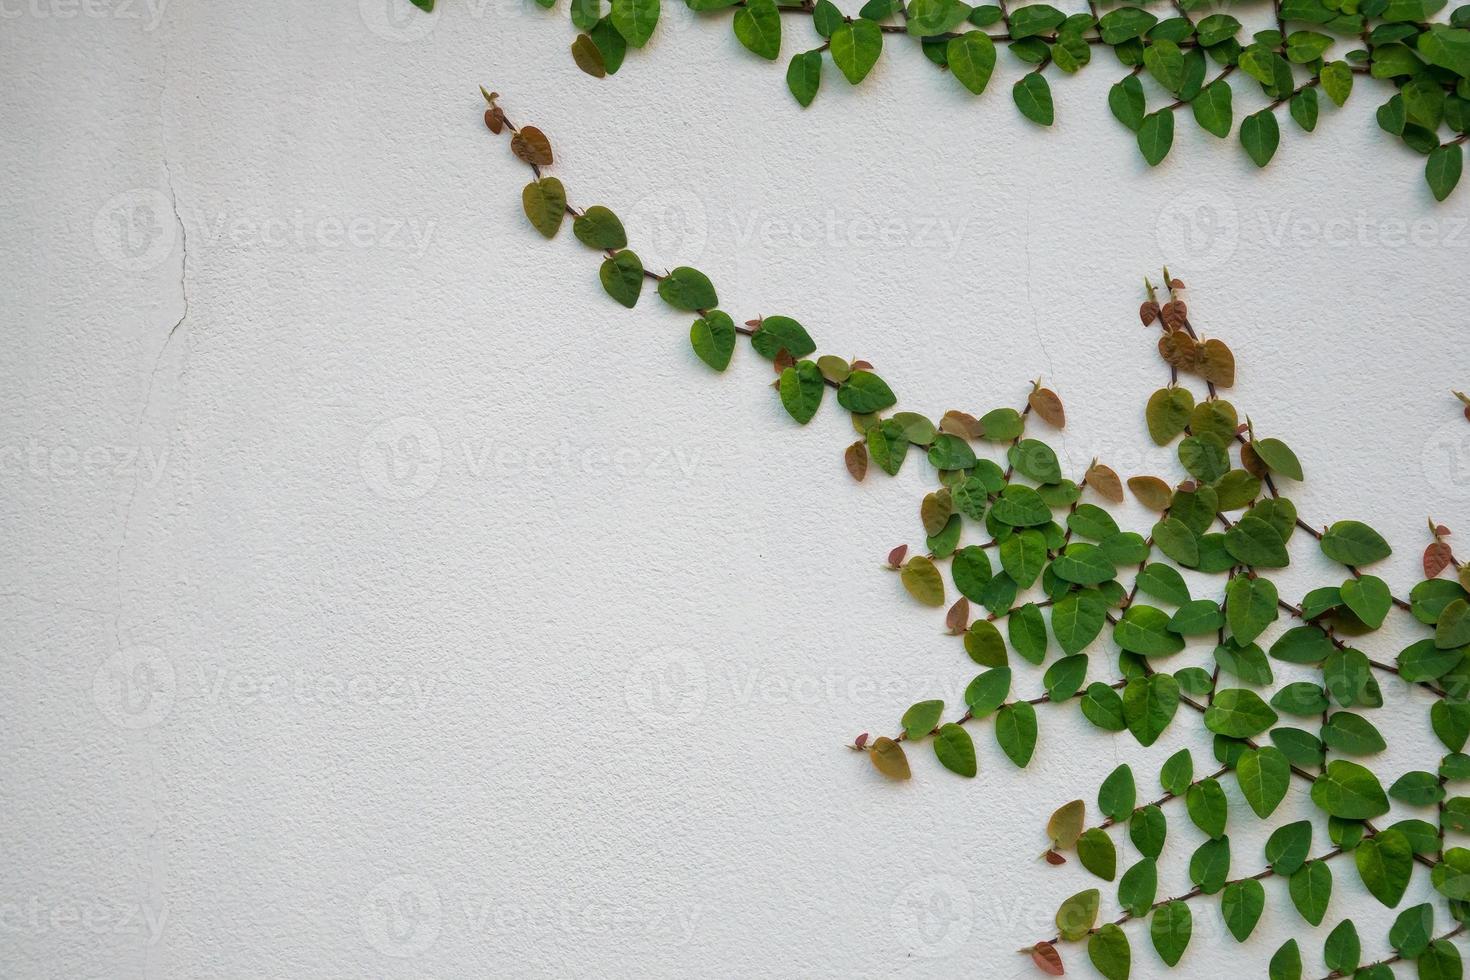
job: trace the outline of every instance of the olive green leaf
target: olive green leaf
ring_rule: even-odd
[[[1434,888],[1441,894],[1453,900],[1462,901],[1470,898],[1470,850],[1460,847],[1454,847],[1445,851],[1443,858],[1432,870],[1431,879]]]
[[[1345,565],[1360,566],[1388,557],[1391,553],[1391,549],[1385,540],[1369,526],[1358,521],[1344,520],[1332,524],[1323,536],[1320,543],[1321,549],[1326,556]]]
[[[1392,908],[1398,905],[1409,883],[1413,868],[1413,850],[1407,838],[1399,831],[1388,829],[1361,841],[1354,853],[1356,864],[1361,880],[1368,891],[1386,907]]]
[[[966,651],[973,660],[983,666],[996,667],[1006,666],[1008,656],[1005,642],[998,628],[991,622],[981,619],[972,623],[966,633],[964,643]]]
[[[1047,639],[1044,617],[1035,603],[1028,603],[1018,609],[1014,610],[1008,618],[1008,636],[1012,646],[1020,656],[1034,664],[1041,664],[1045,658]],[[1079,685],[1086,667],[1085,658],[1078,658],[1069,664],[1080,666],[1081,672],[1075,679]],[[1066,681],[1054,679],[1046,681],[1048,688],[1056,680],[1059,687],[1064,686]]]
[[[718,305],[717,295],[711,282],[704,274],[690,267],[681,266],[674,269],[658,283],[658,293],[665,302],[676,309],[695,312],[710,309]],[[792,351],[794,357],[805,355]]]
[[[573,234],[584,244],[599,250],[617,250],[627,247],[627,238],[622,223],[612,211],[604,206],[595,205],[588,208],[573,219]]]
[[[1111,839],[1104,830],[1094,828],[1086,831],[1079,840],[1077,846],[1079,859],[1087,871],[1104,880],[1112,881],[1116,874],[1116,850]]]
[[[1157,445],[1166,445],[1181,433],[1188,424],[1195,405],[1193,395],[1187,388],[1171,387],[1156,391],[1148,400],[1145,416],[1151,438]]]
[[[659,17],[660,9],[660,0],[612,0],[610,16],[613,25],[628,44],[636,48],[642,48],[650,39]]]
[[[1064,901],[1057,911],[1055,919],[1059,937],[1066,941],[1073,942],[1081,940],[1089,934],[1095,924],[1100,906],[1100,893],[1098,889],[1087,889],[1072,896]]]
[[[768,60],[775,60],[779,55],[781,40],[781,16],[774,0],[748,0],[736,12],[733,19],[733,30],[736,37],[747,50]]]
[[[602,51],[590,35],[583,33],[575,38],[571,46],[571,51],[574,62],[580,70],[596,78],[604,78],[608,73],[607,61]]]
[[[1324,917],[1332,893],[1332,876],[1330,868],[1324,861],[1314,860],[1305,864],[1290,876],[1288,884],[1289,895],[1299,914],[1311,925],[1318,926]]]
[[[869,753],[874,766],[886,777],[897,780],[910,779],[911,773],[906,757],[900,744],[892,739],[885,737],[880,737],[875,740]]]
[[[1470,603],[1465,599],[1456,599],[1444,607],[1437,620],[1434,641],[1436,647],[1440,649],[1449,649],[1462,647],[1470,643]]]
[[[1231,579],[1226,592],[1226,619],[1233,638],[1240,645],[1249,644],[1277,619],[1279,614],[1279,593],[1273,582],[1263,578],[1240,575]]]
[[[1094,590],[1085,589],[1069,593],[1053,605],[1051,620],[1052,631],[1064,653],[1069,655],[1077,654],[1091,644],[1101,631],[1107,614],[1106,601]]]
[[[1159,956],[1168,966],[1173,967],[1179,962],[1189,943],[1192,933],[1192,915],[1189,907],[1185,902],[1176,900],[1165,903],[1155,910],[1150,921],[1150,938]]]
[[[1129,681],[1122,695],[1124,718],[1128,728],[1141,745],[1148,746],[1154,743],[1171,722],[1179,703],[1179,691],[1177,682],[1169,674],[1155,674],[1145,677],[1137,677]]]
[[[891,419],[867,427],[865,437],[866,445],[870,460],[891,476],[897,474],[905,458],[909,443],[903,434],[902,425]]]
[[[1049,523],[1051,519],[1051,511],[1044,500],[1036,490],[1020,484],[1013,484],[1006,487],[994,503],[991,513],[995,520],[1012,527],[1029,527]]]
[[[1051,570],[1060,580],[1080,585],[1097,585],[1115,578],[1117,574],[1116,568],[1098,546],[1079,542],[1070,545],[1052,563]]]
[[[820,88],[823,60],[821,50],[812,50],[795,55],[789,63],[786,78],[788,88],[793,96],[803,108],[811,104]]]
[[[1065,804],[1053,813],[1048,823],[1047,833],[1052,842],[1053,849],[1067,850],[1073,847],[1081,835],[1085,821],[1085,803],[1081,800],[1074,800]]]
[[[855,85],[864,79],[876,63],[882,51],[882,32],[878,24],[865,19],[859,19],[842,24],[834,31],[830,39],[830,49],[834,63],[849,83]]]
[[[983,590],[994,575],[986,550],[978,546],[969,546],[956,552],[951,562],[951,574],[956,587],[962,595],[974,602],[982,602]]]
[[[997,667],[981,673],[967,686],[964,697],[971,714],[975,718],[984,718],[1001,706],[1009,695],[1012,674],[1009,667]]]
[[[1029,72],[1016,82],[1013,88],[1013,99],[1024,116],[1034,122],[1048,126],[1054,121],[1054,111],[1052,97],[1048,81],[1040,72]]]
[[[1009,759],[1019,768],[1024,768],[1029,762],[1034,751],[1037,737],[1036,713],[1034,707],[1026,702],[1020,701],[1003,706],[997,713],[995,724],[995,735],[998,743]]]
[[[914,556],[904,566],[901,573],[902,584],[915,599],[928,606],[937,607],[944,605],[944,586],[942,577],[932,560],[924,556]]]
[[[994,442],[1008,442],[1019,437],[1024,430],[1024,420],[1017,410],[1010,408],[1000,408],[988,412],[979,420],[986,440]]]
[[[1176,517],[1168,517],[1154,524],[1152,531],[1154,543],[1166,556],[1186,567],[1198,566],[1200,554],[1200,543],[1196,534],[1182,521]]]
[[[1352,91],[1353,75],[1351,67],[1343,60],[1326,63],[1319,73],[1322,89],[1335,104],[1340,107],[1344,105]]]
[[[1228,689],[1217,692],[1214,700],[1205,713],[1204,722],[1207,729],[1214,733],[1234,738],[1251,738],[1265,731],[1274,725],[1278,719],[1277,713],[1253,691],[1246,689]]]
[[[1136,6],[1124,6],[1109,12],[1100,18],[1098,26],[1103,42],[1114,47],[1135,38],[1140,38],[1157,23],[1157,16]]]
[[[819,407],[826,387],[825,381],[817,365],[809,360],[803,360],[784,369],[779,379],[779,393],[782,404],[794,420],[804,425],[813,418]]]
[[[1331,816],[1352,820],[1372,819],[1388,812],[1389,803],[1378,779],[1371,771],[1355,763],[1342,760],[1334,760],[1328,763],[1326,772],[1313,783],[1310,796],[1316,805]]]
[[[972,739],[966,730],[955,723],[947,723],[941,726],[935,738],[934,746],[937,759],[949,770],[966,777],[974,777],[977,772],[976,755]]]
[[[1180,573],[1171,566],[1160,563],[1150,563],[1139,572],[1135,580],[1140,592],[1169,603],[1183,605],[1191,600],[1188,587]]]
[[[1382,625],[1392,605],[1392,598],[1387,584],[1380,578],[1370,575],[1364,575],[1345,582],[1340,590],[1341,599],[1368,627],[1376,629]]]
[[[942,700],[926,700],[913,705],[903,715],[901,724],[908,739],[913,740],[921,739],[935,730],[941,718],[944,704]]]
[[[1236,767],[1237,779],[1243,794],[1255,814],[1263,819],[1269,816],[1284,799],[1289,789],[1291,777],[1291,761],[1278,749],[1270,745],[1246,751],[1241,757]]]
[[[998,549],[1001,566],[1020,588],[1028,588],[1033,584],[1045,565],[1047,556],[1046,541],[1041,532],[1033,529],[1027,529],[1014,534],[1002,541]]]
[[[1192,755],[1188,749],[1181,749],[1167,760],[1161,768],[1160,783],[1165,792],[1175,796],[1183,796],[1193,781],[1194,765]]]
[[[1247,515],[1225,532],[1225,548],[1230,555],[1242,564],[1258,568],[1281,568],[1289,565],[1289,556],[1280,533],[1272,525],[1257,517]]]
[[[524,213],[538,232],[548,239],[555,236],[561,225],[567,206],[565,190],[561,182],[556,177],[544,177],[529,183],[522,191],[522,201]]]
[[[633,308],[639,299],[645,276],[642,262],[634,252],[625,249],[602,262],[599,272],[599,279],[604,289],[615,301],[628,308]],[[731,323],[730,348],[733,352],[734,340],[733,323]],[[725,360],[728,364],[728,355]]]
[[[1131,950],[1126,933],[1115,923],[1107,923],[1091,936],[1088,942],[1088,955],[1093,965],[1101,975],[1109,980],[1127,980],[1131,967]]]

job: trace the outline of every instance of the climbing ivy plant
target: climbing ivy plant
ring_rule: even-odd
[[[817,97],[828,60],[848,84],[857,85],[869,75],[885,49],[885,38],[901,36],[918,42],[924,54],[977,97],[989,88],[1003,46],[1023,70],[1011,84],[1012,99],[1024,117],[1041,126],[1053,125],[1055,112],[1049,75],[1077,73],[1091,62],[1095,48],[1108,48],[1122,73],[1106,100],[1115,119],[1134,134],[1140,153],[1150,165],[1160,164],[1173,146],[1177,115],[1186,109],[1200,129],[1224,140],[1235,130],[1243,150],[1259,168],[1276,155],[1283,136],[1277,112],[1284,106],[1295,127],[1306,134],[1316,129],[1322,106],[1319,91],[1337,108],[1345,104],[1360,76],[1381,82],[1376,122],[1384,132],[1425,157],[1424,176],[1434,197],[1442,202],[1459,183],[1470,126],[1470,5],[1459,6],[1443,21],[1436,21],[1447,0],[1273,0],[1271,26],[1252,33],[1231,13],[1211,12],[1214,0],[1178,0],[1163,18],[1141,6],[1120,6],[1103,13],[1093,0],[1086,12],[1068,14],[1046,3],[970,5],[962,0],[867,0],[854,17],[829,0],[684,0],[699,13],[732,12],[732,31],[746,50],[771,61],[781,57],[788,18],[809,21],[815,46],[791,56],[785,77],[791,94],[805,108]],[[580,32],[571,49],[577,65],[597,78],[620,70],[628,48],[642,48],[653,36],[662,5],[654,0],[570,0],[571,21]],[[420,6],[431,9],[433,0],[414,0]]]
[[[954,715],[937,699],[912,704],[889,736],[860,735],[850,746],[890,780],[911,779],[909,752],[924,744],[943,768],[966,778],[979,773],[973,731],[985,723],[1003,754],[1018,768],[1031,763],[1046,709],[1077,712],[1090,726],[1153,746],[1180,716],[1196,718],[1212,738],[1214,760],[1201,766],[1187,748],[1163,763],[1153,800],[1130,765],[1120,765],[1099,785],[1095,823],[1081,798],[1060,805],[1045,826],[1045,860],[1060,867],[1071,853],[1086,872],[1115,888],[1119,916],[1102,922],[1102,887],[1084,887],[1057,908],[1055,934],[1023,950],[1043,973],[1061,975],[1067,945],[1077,943],[1107,980],[1126,980],[1132,970],[1134,920],[1147,921],[1147,941],[1167,966],[1179,964],[1189,945],[1199,904],[1214,899],[1230,936],[1244,942],[1264,915],[1267,882],[1280,878],[1300,919],[1317,927],[1331,910],[1334,877],[1352,873],[1391,914],[1372,927],[1386,933],[1392,956],[1365,964],[1359,924],[1345,918],[1330,931],[1320,957],[1330,977],[1391,978],[1393,963],[1413,960],[1423,980],[1460,979],[1462,957],[1451,941],[1470,923],[1470,849],[1451,845],[1448,835],[1470,832],[1470,754],[1470,567],[1455,556],[1448,527],[1430,521],[1420,580],[1403,597],[1369,569],[1392,554],[1389,543],[1368,524],[1351,518],[1320,526],[1299,515],[1291,494],[1306,472],[1285,440],[1265,434],[1224,395],[1234,385],[1237,364],[1229,345],[1196,331],[1177,276],[1148,283],[1139,321],[1153,331],[1168,382],[1148,397],[1142,419],[1153,443],[1174,448],[1185,479],[1119,474],[1100,459],[1071,480],[1045,435],[1067,424],[1061,397],[1037,380],[1020,405],[931,416],[897,409],[898,398],[871,363],[823,354],[800,321],[782,314],[741,321],[722,310],[713,281],[692,266],[653,271],[631,250],[623,224],[608,206],[573,207],[552,166],[552,143],[538,128],[514,126],[488,91],[485,124],[533,171],[521,204],[534,229],[551,239],[569,222],[574,237],[601,256],[600,283],[613,300],[632,309],[650,288],[666,306],[693,316],[688,344],[709,369],[726,371],[742,338],[774,370],[773,396],[796,423],[805,425],[831,400],[849,416],[858,438],[841,451],[847,471],[860,482],[875,468],[893,476],[905,465],[928,466],[934,485],[917,507],[922,547],[893,547],[886,559],[908,597],[939,610],[966,659],[979,667]],[[1427,725],[1444,748],[1421,769],[1389,774],[1373,765],[1384,748],[1385,685],[1394,693],[1417,687],[1432,701]],[[1237,794],[1257,820],[1270,821],[1297,781],[1325,820],[1325,841],[1311,819],[1278,823],[1256,860],[1232,849],[1230,797]],[[1175,897],[1159,897],[1164,844],[1177,808],[1204,837],[1186,862],[1193,889]],[[1304,541],[1341,570],[1333,580],[1290,602],[1272,578]],[[1395,614],[1409,617],[1423,635],[1388,661],[1361,650]],[[1270,980],[1301,980],[1310,955],[1292,938],[1270,960]],[[1108,510],[1130,493],[1157,517],[1149,528],[1123,529]],[[1399,908],[1418,866],[1444,901]],[[1170,659],[1199,637],[1214,649],[1209,666],[1169,667]],[[1016,691],[1021,662],[1042,669],[1040,694]],[[1114,836],[1125,831],[1139,859],[1122,869]],[[1384,825],[1392,801],[1424,813]],[[1311,679],[1276,682],[1282,665]]]

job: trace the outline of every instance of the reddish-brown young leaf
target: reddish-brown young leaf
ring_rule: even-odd
[[[1122,484],[1116,472],[1106,465],[1094,462],[1085,475],[1085,480],[1088,486],[1092,488],[1101,496],[1114,503],[1122,503],[1124,496]]]
[[[502,132],[504,124],[504,116],[502,111],[497,107],[490,107],[485,111],[484,120],[489,130],[493,133],[498,135]]]
[[[1055,392],[1047,388],[1038,388],[1032,391],[1028,398],[1028,402],[1032,409],[1044,420],[1049,424],[1057,428],[1063,428],[1065,424],[1065,412],[1062,402]]]
[[[848,447],[844,455],[844,460],[848,471],[855,481],[860,482],[864,480],[868,468],[869,458],[865,442],[858,441]]]
[[[1031,955],[1038,968],[1048,975],[1057,976],[1062,976],[1065,972],[1061,957],[1055,948],[1049,943],[1042,942],[1035,945],[1031,951]]]
[[[1262,462],[1252,446],[1248,443],[1243,443],[1240,448],[1241,466],[1259,479],[1266,479],[1270,469]]]
[[[856,737],[854,744],[856,748],[861,749],[865,747],[869,737],[869,733],[865,732]]]
[[[1435,541],[1426,548],[1423,557],[1423,569],[1426,578],[1435,578],[1447,567],[1451,564],[1452,554],[1450,546],[1441,541]]]
[[[779,376],[788,368],[795,366],[795,359],[788,350],[782,347],[777,353],[773,361],[775,373]]]
[[[1236,367],[1233,352],[1221,340],[1211,338],[1203,343],[1198,360],[1198,372],[1208,381],[1220,387],[1230,388],[1234,385]]]
[[[1463,413],[1468,422],[1470,420],[1470,406],[1466,406]]]
[[[1451,536],[1452,534],[1451,530],[1446,525],[1440,524],[1434,527],[1433,533],[1437,536],[1441,537],[1446,536]]]
[[[871,363],[864,360],[853,360],[850,365],[851,369],[855,371],[859,370],[868,371],[873,371],[873,366]]]
[[[920,515],[926,534],[931,536],[938,535],[944,528],[953,513],[953,504],[949,491],[944,489],[925,495],[921,503]]]
[[[1158,318],[1160,314],[1160,309],[1158,304],[1153,301],[1148,301],[1141,304],[1139,312],[1140,319],[1145,326],[1152,325]]]
[[[1164,361],[1173,367],[1187,371],[1194,370],[1201,361],[1201,348],[1195,339],[1182,332],[1169,332],[1160,337],[1158,344],[1159,351]]]
[[[889,566],[895,569],[901,568],[908,550],[908,545],[904,544],[897,547],[891,550],[887,558]]]
[[[1169,281],[1169,288],[1174,291],[1186,289],[1185,284],[1182,279],[1175,277]]]
[[[949,608],[946,617],[946,625],[950,632],[954,634],[964,633],[968,628],[970,615],[969,599],[962,597]]]
[[[511,147],[516,156],[529,164],[540,166],[549,166],[553,161],[552,150],[548,139],[537,127],[528,126],[523,128],[512,138]]]
[[[1053,866],[1059,866],[1067,863],[1066,857],[1054,849],[1049,849],[1043,856],[1047,863]]]
[[[1187,319],[1187,305],[1181,300],[1171,300],[1163,305],[1160,312],[1165,328],[1171,331],[1183,329]]]
[[[1198,484],[1192,480],[1185,480],[1178,484],[1176,489],[1181,492],[1192,493],[1198,489]]]
[[[753,330],[759,330],[763,325],[763,318],[758,318],[744,322],[746,326]]]

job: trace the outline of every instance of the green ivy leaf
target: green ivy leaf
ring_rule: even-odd
[[[610,209],[600,205],[595,205],[586,209],[584,213],[573,219],[573,234],[585,245],[600,250],[616,250],[625,248],[628,244],[626,234],[622,223]]]
[[[1268,968],[1268,974],[1269,980],[1301,980],[1303,967],[1298,944],[1294,938],[1285,942],[1273,955]]]
[[[603,261],[599,271],[599,279],[607,294],[626,308],[633,308],[639,299],[645,277],[643,264],[635,253],[626,249]],[[732,322],[730,338],[730,347],[733,352],[734,334]]]
[[[1331,715],[1321,729],[1321,739],[1332,750],[1350,755],[1368,755],[1383,751],[1387,747],[1380,733],[1367,719],[1351,712],[1339,711]]]
[[[1168,629],[1170,617],[1159,609],[1142,604],[1133,604],[1124,614],[1113,630],[1114,641],[1124,650],[1144,656],[1158,656],[1176,653],[1184,648],[1185,640]]]
[[[1382,536],[1365,524],[1356,521],[1346,520],[1334,523],[1324,534],[1320,543],[1322,552],[1328,557],[1345,565],[1360,566],[1388,557],[1392,550]]]
[[[1271,834],[1265,846],[1265,858],[1275,874],[1289,877],[1303,867],[1309,855],[1313,836],[1313,828],[1310,821],[1302,820],[1281,826]]]
[[[774,61],[779,55],[781,43],[781,16],[774,0],[747,0],[743,7],[737,10],[733,19],[733,28],[735,36],[745,48],[760,57]]]
[[[1388,908],[1396,907],[1402,898],[1411,878],[1413,867],[1413,850],[1407,838],[1396,830],[1389,829],[1360,842],[1354,853],[1357,868],[1363,884],[1372,895]]]
[[[1104,815],[1116,822],[1123,822],[1132,812],[1136,803],[1136,785],[1132,770],[1126,763],[1118,766],[1101,784],[1098,798],[1099,808]]]
[[[1433,195],[1437,201],[1444,201],[1458,184],[1463,168],[1463,147],[1456,143],[1445,143],[1431,151],[1426,162],[1425,177]]]
[[[1271,656],[1285,662],[1308,665],[1319,664],[1333,653],[1334,647],[1330,639],[1318,626],[1309,625],[1292,628],[1281,635],[1272,645],[1270,649]]]
[[[1373,629],[1381,627],[1392,605],[1392,598],[1387,584],[1380,578],[1370,575],[1347,580],[1340,589],[1340,594],[1343,601],[1363,623]]]
[[[1280,137],[1278,124],[1273,111],[1268,108],[1249,115],[1243,120],[1240,130],[1241,141],[1252,161],[1259,167],[1264,167],[1271,159],[1279,145]]]
[[[1013,99],[1024,116],[1034,122],[1049,127],[1054,122],[1054,110],[1051,92],[1047,79],[1038,72],[1029,72],[1016,82],[1013,88]]]
[[[1188,946],[1192,932],[1192,914],[1186,902],[1174,900],[1166,903],[1155,910],[1150,922],[1150,938],[1158,955],[1170,967],[1176,966]]]
[[[1278,749],[1268,745],[1259,749],[1249,750],[1242,755],[1236,767],[1237,779],[1243,794],[1254,813],[1261,819],[1268,817],[1284,799],[1288,791],[1291,778],[1290,760]]]
[[[717,295],[709,279],[702,273],[690,267],[682,266],[674,269],[658,283],[658,293],[665,302],[677,309],[687,311],[697,311],[710,309],[718,305]],[[792,350],[793,357],[805,356]]]
[[[965,729],[955,723],[946,723],[940,727],[935,739],[934,746],[937,758],[947,769],[966,777],[974,777],[977,772],[976,755],[972,739]]]
[[[996,48],[990,38],[983,31],[973,30],[950,39],[946,47],[946,61],[955,78],[971,92],[977,95],[981,94],[987,86],[996,63]]]
[[[1332,885],[1332,874],[1329,866],[1321,860],[1315,860],[1305,864],[1289,877],[1288,890],[1293,903],[1300,915],[1312,926],[1320,925],[1331,897]]]
[[[1252,932],[1264,911],[1265,891],[1260,882],[1252,877],[1228,884],[1221,895],[1222,912],[1228,929],[1237,942],[1244,942]]]
[[[1352,91],[1353,81],[1353,73],[1351,68],[1344,60],[1325,63],[1320,73],[1322,89],[1335,104],[1340,107],[1344,105]]]
[[[1140,918],[1147,915],[1155,900],[1157,892],[1157,865],[1153,859],[1145,857],[1125,871],[1119,883],[1118,896],[1120,905],[1135,917]]]
[[[1186,809],[1192,822],[1209,837],[1217,839],[1224,835],[1228,817],[1228,804],[1220,784],[1213,778],[1207,778],[1189,786],[1186,795]]]
[[[1195,120],[1201,128],[1215,136],[1222,138],[1227,137],[1233,125],[1233,92],[1228,82],[1223,79],[1217,79],[1204,88],[1191,104]]]
[[[789,90],[800,105],[805,108],[811,104],[819,91],[823,64],[822,54],[820,50],[812,50],[795,55],[789,64],[786,79]]]
[[[1184,82],[1184,56],[1178,45],[1169,40],[1155,40],[1146,47],[1144,53],[1144,64],[1152,76],[1167,90],[1172,93],[1178,93]]]
[[[887,384],[875,374],[862,370],[856,370],[851,373],[848,378],[837,390],[837,400],[842,407],[854,413],[863,414],[878,412],[894,405],[897,399]]]
[[[1112,881],[1116,874],[1116,850],[1111,839],[1105,831],[1094,827],[1082,834],[1077,846],[1078,856],[1085,869],[1103,880]]]
[[[1311,797],[1315,804],[1331,816],[1352,820],[1372,819],[1388,812],[1389,803],[1378,779],[1371,771],[1357,764],[1341,760],[1329,762],[1325,773],[1312,784]]]
[[[1143,124],[1146,112],[1146,100],[1142,85],[1136,75],[1129,74],[1111,87],[1108,99],[1110,109],[1115,117],[1131,131],[1138,132]]]
[[[1225,887],[1229,877],[1230,859],[1230,847],[1228,837],[1220,837],[1207,841],[1197,849],[1191,857],[1189,868],[1190,879],[1205,894],[1215,894]]]
[[[1166,445],[1181,433],[1188,424],[1195,406],[1193,394],[1187,388],[1171,387],[1156,391],[1148,401],[1145,414],[1150,436],[1157,445]]]
[[[1090,684],[1080,702],[1080,709],[1085,718],[1101,731],[1118,732],[1125,729],[1126,724],[1121,696],[1110,686],[1101,682],[1095,682]]]
[[[1167,155],[1172,145],[1174,133],[1174,113],[1167,109],[1161,109],[1146,116],[1142,121],[1137,131],[1137,145],[1147,163],[1151,166],[1157,166]]]
[[[1419,957],[1417,964],[1419,980],[1461,980],[1463,973],[1462,959],[1458,950],[1449,940],[1439,939],[1431,943],[1427,951]]]
[[[1205,713],[1204,722],[1207,729],[1214,733],[1240,739],[1252,738],[1273,726],[1278,719],[1277,714],[1255,692],[1248,689],[1227,689],[1217,693],[1216,697]]]
[[[1021,701],[1005,705],[998,712],[995,724],[996,739],[1002,750],[1017,767],[1024,768],[1029,762],[1034,751],[1037,737],[1037,725],[1034,707],[1027,702]]]
[[[938,727],[942,715],[944,704],[943,700],[926,700],[913,705],[904,713],[901,723],[908,740],[918,740],[927,736]]]
[[[1361,959],[1361,943],[1355,926],[1351,920],[1344,920],[1330,932],[1324,946],[1324,959],[1329,969],[1340,976],[1346,976],[1356,971]]]
[[[901,573],[901,580],[907,591],[920,602],[931,607],[938,607],[944,605],[944,586],[942,577],[932,561],[924,556],[914,556],[904,566]]]
[[[1106,923],[1090,937],[1088,944],[1088,955],[1094,967],[1108,980],[1127,980],[1131,967],[1131,950],[1126,933],[1115,923]]]
[[[1087,889],[1072,896],[1063,902],[1056,914],[1055,921],[1060,939],[1071,942],[1079,941],[1089,935],[1096,920],[1100,905],[1100,893],[1098,889]]]
[[[1272,525],[1257,517],[1247,515],[1225,532],[1225,547],[1229,555],[1244,565],[1260,568],[1282,568],[1289,564],[1290,559],[1281,535]]]
[[[1137,677],[1129,681],[1122,696],[1124,720],[1129,730],[1144,747],[1154,743],[1171,722],[1179,703],[1178,683],[1169,674],[1154,674],[1146,677]]]
[[[759,329],[751,336],[751,345],[759,355],[774,360],[783,349],[794,358],[804,358],[815,352],[816,345],[804,327],[796,320],[783,316],[771,316],[762,318]]]
[[[856,85],[866,77],[876,63],[882,51],[882,33],[879,25],[869,20],[860,19],[842,24],[833,33],[830,40],[830,49],[834,63],[850,84]]]
[[[1249,644],[1264,632],[1279,616],[1279,593],[1275,585],[1267,579],[1238,575],[1231,579],[1226,592],[1226,619],[1232,635],[1238,645]]]
[[[826,385],[820,370],[815,363],[809,360],[803,360],[783,370],[779,380],[778,390],[783,406],[795,421],[804,425],[812,419],[820,406]]]
[[[610,13],[611,23],[628,44],[636,48],[642,48],[651,37],[658,20],[660,12],[660,0],[612,0]]]

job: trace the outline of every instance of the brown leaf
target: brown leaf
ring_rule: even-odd
[[[1061,957],[1055,948],[1049,943],[1042,942],[1035,945],[1031,951],[1031,955],[1036,965],[1046,974],[1054,976],[1062,976],[1065,972]]]
[[[1047,863],[1053,866],[1060,866],[1067,863],[1067,859],[1055,850],[1047,850],[1043,856]]]
[[[1172,500],[1173,493],[1169,486],[1162,479],[1152,476],[1137,476],[1128,479],[1127,485],[1140,502],[1151,510],[1160,511],[1167,509]]]
[[[1446,525],[1440,524],[1435,526],[1433,532],[1436,536],[1451,536],[1452,532]]]
[[[773,361],[775,372],[778,375],[782,374],[786,369],[795,365],[795,359],[788,350],[782,347],[777,353]]]
[[[1085,479],[1088,485],[1104,498],[1115,503],[1122,503],[1124,497],[1122,485],[1119,477],[1111,468],[1103,464],[1094,462],[1085,475]]]
[[[948,490],[942,490],[926,495],[921,504],[921,519],[927,535],[932,536],[939,534],[944,528],[953,512],[952,500]]]
[[[1171,300],[1163,305],[1160,312],[1165,328],[1170,331],[1183,329],[1187,320],[1187,305],[1181,300]]]
[[[1235,379],[1235,361],[1232,351],[1221,341],[1214,338],[1204,341],[1198,361],[1198,372],[1207,380],[1220,387],[1232,387]]]
[[[511,147],[516,156],[529,164],[539,166],[549,166],[553,161],[552,150],[548,139],[537,127],[526,126],[512,137]]]
[[[971,440],[978,439],[983,436],[983,427],[977,419],[968,413],[952,410],[945,413],[940,422],[939,427],[940,431]]]
[[[1435,541],[1426,548],[1423,557],[1423,569],[1426,578],[1435,578],[1447,567],[1451,564],[1452,554],[1451,548],[1445,542]]]
[[[604,56],[593,40],[586,34],[580,34],[571,45],[571,50],[576,66],[586,73],[596,78],[604,78],[607,74]]]
[[[862,482],[867,472],[869,460],[866,444],[862,441],[858,441],[848,447],[844,455],[844,460],[848,471],[855,481]]]
[[[753,330],[759,330],[763,325],[763,318],[757,318],[757,319],[746,321],[745,325]]]
[[[1065,414],[1063,404],[1055,392],[1047,388],[1037,388],[1028,396],[1028,402],[1032,409],[1045,421],[1056,428],[1063,428],[1065,424]]]
[[[891,550],[887,558],[888,563],[890,567],[897,569],[901,567],[908,550],[908,545],[904,544],[897,547]]]
[[[1470,420],[1470,406],[1467,406],[1464,410],[1464,415],[1468,422]]]
[[[869,733],[864,732],[855,739],[854,745],[859,749],[864,748],[869,738]]]
[[[970,610],[969,599],[962,597],[951,606],[946,615],[946,625],[952,634],[960,634],[966,632],[969,626]]]
[[[868,371],[872,371],[874,365],[864,360],[855,360],[851,362],[851,368],[855,371],[859,370]]]
[[[1184,480],[1176,488],[1179,492],[1190,493],[1195,492],[1198,488],[1197,482],[1192,480]]]
[[[1458,574],[1459,581],[1462,587],[1470,592],[1470,563],[1461,564]]]
[[[1269,468],[1262,462],[1251,444],[1247,442],[1242,444],[1240,448],[1241,463],[1243,468],[1259,479],[1265,479],[1269,472]]]
[[[1170,332],[1162,335],[1158,343],[1158,349],[1164,361],[1177,369],[1188,371],[1194,370],[1199,362],[1201,354],[1199,343],[1183,332]]]
[[[1185,288],[1185,283],[1180,279],[1174,276],[1169,283],[1169,288],[1172,290],[1181,290]]]
[[[492,133],[497,134],[502,132],[504,124],[504,116],[502,111],[497,107],[491,107],[486,110],[484,116],[484,120],[488,128]]]
[[[889,737],[879,737],[873,744],[870,754],[873,764],[885,777],[896,780],[908,780],[911,775],[910,768],[903,750],[900,744]]]
[[[1139,314],[1143,325],[1148,326],[1153,324],[1160,314],[1160,310],[1159,305],[1155,302],[1150,300],[1141,304]]]

